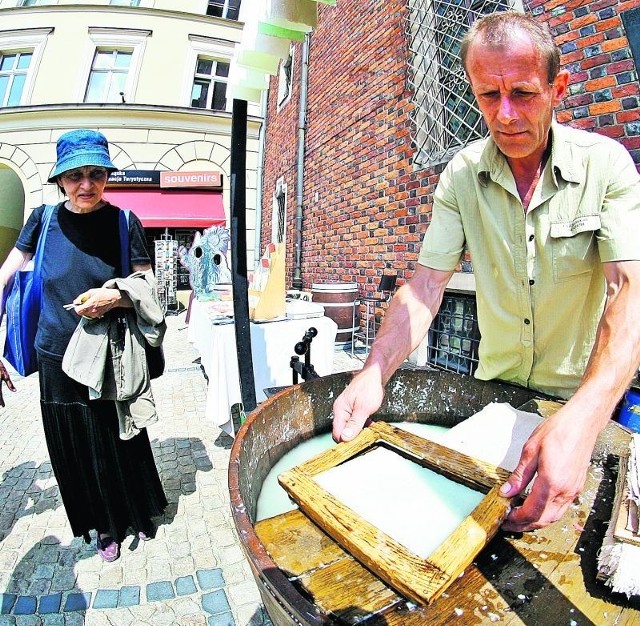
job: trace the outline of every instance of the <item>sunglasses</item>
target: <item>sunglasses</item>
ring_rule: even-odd
[[[91,168],[86,173],[81,169],[72,170],[64,173],[61,176],[64,180],[73,183],[79,183],[87,176],[92,182],[99,182],[105,180],[108,174],[107,170],[104,168]]]

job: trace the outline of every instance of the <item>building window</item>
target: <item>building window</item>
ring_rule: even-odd
[[[152,34],[152,30],[100,27],[90,27],[87,49],[83,71],[79,74],[78,91],[78,100],[86,102],[119,103],[124,102],[131,103],[135,102],[136,89],[147,40]]]
[[[465,374],[474,374],[478,364],[478,350],[480,339],[480,334],[478,329],[475,296],[463,294],[446,294],[429,330],[428,339],[427,361],[438,368]]]
[[[448,161],[457,151],[471,142],[487,136],[488,132],[465,76],[460,60],[460,43],[469,26],[482,15],[514,8],[522,10],[521,0],[409,0],[408,36],[411,58],[410,78],[415,106],[413,114],[414,136],[417,151],[416,162],[425,165],[432,165]]]
[[[289,56],[280,64],[278,86],[278,94],[277,99],[278,107],[282,107],[287,101],[291,95],[291,91],[293,68],[293,61],[294,49],[292,45],[290,49]]]
[[[90,73],[84,102],[125,102],[125,89],[132,58],[132,51],[118,50],[104,50],[98,49],[95,53]]]
[[[191,95],[191,107],[216,110],[226,110],[226,100],[227,82],[230,63],[227,61],[222,61],[210,58],[199,56],[197,60]]]
[[[0,106],[4,107],[17,106],[22,104],[24,89],[32,56],[32,52],[0,52]]]
[[[281,179],[277,181],[276,190],[273,199],[272,230],[272,242],[277,243],[285,243],[286,213],[287,189],[287,185]]]
[[[629,43],[636,69],[636,71],[640,69],[640,8],[634,8],[621,13],[621,17]]]
[[[241,0],[208,0],[208,3],[206,13],[208,15],[237,21],[239,17],[239,12]]]
[[[48,36],[53,32],[53,28],[40,28],[30,29],[22,29],[0,31],[0,107],[28,105],[30,103],[33,86]]]

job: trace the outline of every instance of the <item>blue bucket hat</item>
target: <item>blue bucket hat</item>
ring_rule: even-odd
[[[47,182],[54,183],[59,175],[69,170],[87,166],[95,166],[104,167],[110,172],[118,170],[110,160],[107,138],[101,133],[93,130],[81,129],[67,132],[60,136],[57,142],[57,161]]]

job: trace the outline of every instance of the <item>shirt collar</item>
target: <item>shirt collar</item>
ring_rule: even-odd
[[[585,179],[585,169],[583,163],[572,154],[571,145],[567,140],[566,128],[554,121],[551,126],[551,132],[552,146],[550,158],[551,171],[555,185],[558,186],[558,176],[567,182],[582,183]],[[490,136],[489,137],[482,152],[478,167],[478,178],[481,185],[486,186],[489,180],[498,181],[508,166],[506,159]]]

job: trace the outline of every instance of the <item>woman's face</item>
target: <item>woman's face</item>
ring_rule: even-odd
[[[88,212],[92,210],[102,201],[102,197],[108,176],[108,172],[106,168],[95,166],[87,166],[67,171],[60,175],[58,179],[71,205],[71,209],[77,212]]]

